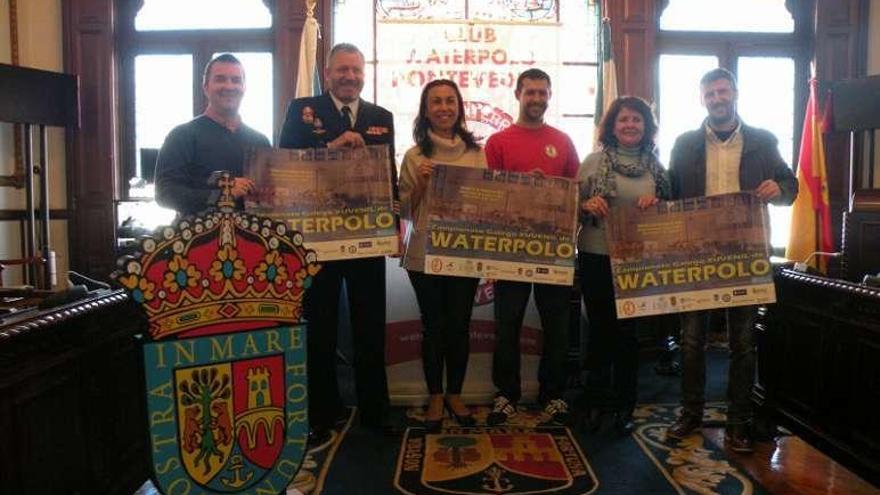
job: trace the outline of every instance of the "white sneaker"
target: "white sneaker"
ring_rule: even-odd
[[[550,416],[552,422],[561,425],[567,425],[570,419],[569,406],[563,399],[552,399],[545,404],[544,413]]]
[[[502,395],[499,395],[495,397],[492,410],[487,417],[486,421],[488,426],[497,426],[506,423],[508,419],[516,415],[516,406],[509,399]]]

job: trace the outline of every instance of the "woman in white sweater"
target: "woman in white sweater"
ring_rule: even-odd
[[[581,184],[582,227],[578,237],[578,254],[580,277],[589,326],[589,337],[587,351],[587,366],[592,375],[600,377],[594,385],[611,391],[611,406],[615,414],[615,425],[620,433],[629,434],[634,427],[632,417],[637,395],[638,343],[631,320],[625,323],[617,320],[610,260],[605,236],[606,216],[614,214],[614,206],[637,206],[643,209],[650,207],[662,199],[669,199],[670,186],[665,169],[660,164],[654,152],[654,139],[658,128],[649,105],[639,97],[623,96],[612,102],[600,125],[599,139],[603,149],[587,156],[579,169],[578,178]]]
[[[425,245],[427,241],[427,215],[424,201],[434,164],[440,164],[486,168],[485,154],[466,127],[462,97],[454,82],[447,80],[435,80],[426,85],[422,91],[419,112],[414,121],[413,136],[416,144],[406,152],[401,169],[399,186],[401,205],[401,216],[411,222],[406,241],[406,248],[401,264],[407,270],[419,304],[423,329],[422,353],[423,369],[430,397],[425,416],[425,425],[428,430],[437,431],[441,426],[445,407],[462,427],[476,424],[471,412],[463,402],[460,395],[468,362],[469,350],[469,326],[478,279],[424,274]],[[443,385],[444,367],[446,376],[445,396]]]

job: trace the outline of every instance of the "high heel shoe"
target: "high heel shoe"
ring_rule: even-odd
[[[442,419],[427,419],[427,418],[423,420],[423,426],[427,433],[439,433],[442,428]]]
[[[440,406],[439,413],[439,417],[433,418],[429,417],[429,411],[431,408],[431,404],[425,409],[425,416],[423,420],[423,425],[428,433],[438,433],[442,428],[444,413],[444,405],[440,407],[441,400],[438,396],[437,398],[432,398],[431,401],[436,401],[434,407]]]
[[[476,425],[476,420],[470,412],[468,414],[464,415],[457,414],[447,402],[445,406],[451,417],[461,426],[468,427],[472,427]]]

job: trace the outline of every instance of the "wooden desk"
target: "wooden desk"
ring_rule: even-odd
[[[148,476],[149,460],[145,432],[144,399],[139,352],[133,336],[145,330],[146,322],[128,302],[128,296],[120,291],[109,291],[49,310],[32,312],[0,326],[0,480],[0,493],[9,494],[131,494]]]
[[[875,409],[880,402],[880,290],[844,281],[809,275],[781,268],[776,273],[777,304],[762,308],[756,327],[758,347],[758,377],[754,394],[764,414],[801,435],[876,484],[880,481],[880,416]]]

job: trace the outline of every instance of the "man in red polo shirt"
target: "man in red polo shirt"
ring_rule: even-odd
[[[569,417],[568,406],[563,397],[565,386],[565,364],[567,348],[571,290],[569,286],[503,281],[495,281],[495,307],[496,346],[493,357],[493,381],[498,391],[494,400],[493,409],[486,420],[489,426],[501,425],[516,413],[516,405],[521,396],[520,359],[519,337],[525,311],[533,285],[543,331],[543,348],[538,377],[540,386],[539,401],[554,423],[566,424]],[[551,83],[549,75],[538,69],[529,69],[518,76],[515,94],[520,106],[517,122],[506,129],[491,136],[486,144],[485,151],[489,167],[494,169],[575,178],[579,164],[576,150],[570,138],[563,132],[543,122],[551,94]]]

